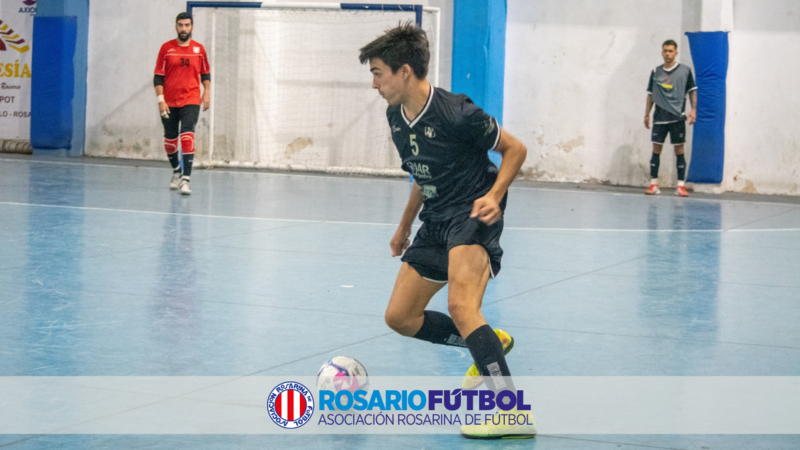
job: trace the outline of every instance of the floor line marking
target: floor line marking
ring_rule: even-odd
[[[316,178],[339,179],[344,178],[371,181],[407,182],[407,178],[403,176],[399,177],[391,176],[369,176],[344,174],[340,175],[333,175],[321,173],[295,172],[282,172],[245,167],[246,171],[236,170],[241,168],[235,168],[220,166],[214,168],[209,172],[252,173],[276,176],[287,176]],[[150,169],[162,171],[169,169],[146,165],[135,165],[140,162],[148,164],[160,162],[159,160],[146,159],[106,158],[108,157],[88,156],[92,158],[107,160],[107,163],[99,163],[85,162],[78,160],[74,161],[53,161],[34,159],[0,158],[0,161],[64,165],[81,165],[99,167]],[[644,197],[641,192],[623,192],[601,191],[589,189],[573,188],[555,188],[532,186],[516,186],[509,187],[510,190],[524,190],[554,192],[562,192],[576,194],[607,194],[617,196],[627,196]],[[679,200],[686,200],[696,202],[743,203],[798,206],[791,203],[763,201],[690,197],[689,199],[678,197],[664,197]],[[582,183],[566,182],[580,186]],[[134,165],[122,164],[126,161]],[[728,193],[738,194],[736,191]]]
[[[153,211],[136,210],[96,207],[40,204],[17,202],[6,202],[0,201],[0,205],[71,209],[92,211],[132,213],[171,216],[240,220],[266,221],[347,225],[384,226],[398,226],[398,224],[391,223],[344,221],[301,219],[268,218],[256,217],[210,215],[204,214],[184,213]],[[504,227],[505,230],[521,231],[564,232],[605,232],[628,233],[725,233],[758,232],[793,232],[800,231],[800,228],[750,229],[704,229],[698,230],[676,229],[604,229],[594,228],[590,229],[574,228],[521,227]],[[776,215],[784,214],[784,212]]]
[[[550,287],[554,285],[573,280],[581,277],[599,272],[604,270],[631,262],[646,257],[646,255],[641,255],[600,268],[571,276],[535,287],[522,292],[489,302],[484,301],[482,305],[492,306],[498,303],[531,293],[532,292]]]

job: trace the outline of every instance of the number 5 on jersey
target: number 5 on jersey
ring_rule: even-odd
[[[419,154],[419,147],[417,143],[415,142],[416,136],[416,134],[411,134],[410,137],[410,144],[412,148],[411,150],[413,155],[416,156]]]

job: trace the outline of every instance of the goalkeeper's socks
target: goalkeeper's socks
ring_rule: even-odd
[[[183,153],[183,171],[184,179],[188,180],[191,175],[194,153]]]
[[[165,150],[167,154],[169,161],[174,172],[180,172],[180,161],[178,151],[177,152],[178,139],[165,139],[164,142]]]
[[[194,132],[185,132],[180,135],[181,146],[183,153],[183,171],[184,175],[188,178],[191,174],[194,154]]]

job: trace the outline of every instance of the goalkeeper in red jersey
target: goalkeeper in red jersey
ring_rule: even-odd
[[[175,190],[180,189],[181,194],[187,195],[191,194],[190,181],[194,152],[194,131],[199,115],[201,101],[205,112],[210,106],[210,67],[205,48],[199,43],[191,39],[193,24],[192,17],[186,13],[180,13],[176,19],[177,39],[168,41],[161,46],[154,72],[154,84],[164,129],[165,147],[173,172],[169,188]],[[178,143],[179,139],[183,155],[183,172],[178,155]],[[200,83],[204,86],[201,98]]]

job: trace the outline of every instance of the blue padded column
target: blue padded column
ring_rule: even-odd
[[[687,182],[720,184],[723,178],[726,108],[726,82],[728,63],[728,39],[727,32],[687,32],[696,75],[697,93],[697,119],[694,126],[692,151]]]
[[[454,0],[454,23],[452,59],[452,92],[467,94],[475,103],[503,124],[503,108],[506,22],[507,6],[506,0]],[[501,155],[491,152],[489,157],[499,166]]]
[[[88,54],[88,32],[90,0],[49,0],[37,3],[37,18],[57,18],[70,17],[77,21],[77,30],[73,45],[74,49],[72,59],[73,69],[72,130],[72,137],[69,144],[56,149],[52,148],[37,147],[32,138],[33,154],[68,156],[81,156],[84,152],[86,124],[86,113]],[[33,57],[35,61],[38,52],[47,50],[41,46],[37,47],[34,41],[33,48]],[[36,83],[37,75],[34,71],[33,75],[32,84]],[[33,134],[33,116],[31,124]],[[36,26],[34,26],[34,34],[36,34]]]
[[[55,150],[72,148],[73,126],[74,67],[73,62],[77,32],[77,19],[73,17],[38,17],[34,17],[32,71],[31,128],[31,145],[36,149]]]

